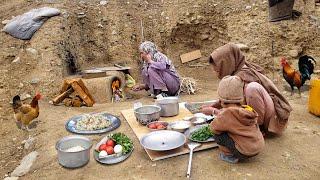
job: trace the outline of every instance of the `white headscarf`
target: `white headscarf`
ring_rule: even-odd
[[[153,61],[158,62],[164,62],[169,66],[169,70],[178,76],[174,67],[170,59],[165,55],[157,50],[157,46],[152,42],[150,41],[146,41],[142,43],[141,43],[139,47],[139,49],[142,53],[143,52],[150,54]],[[147,67],[148,65],[148,64],[144,62],[144,67]]]

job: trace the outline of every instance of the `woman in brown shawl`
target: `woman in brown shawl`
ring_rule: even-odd
[[[232,44],[227,44],[218,48],[210,55],[209,62],[212,66],[218,77],[220,79],[228,75],[234,75],[240,77],[245,83],[244,94],[246,103],[252,107],[258,112],[259,116],[258,122],[262,131],[275,133],[280,136],[286,127],[290,113],[293,110],[288,102],[281,94],[273,82],[265,76],[262,68],[255,64],[246,61],[244,56],[236,45]],[[209,114],[208,112],[213,112],[221,107],[219,102],[210,106],[202,107],[202,113]]]

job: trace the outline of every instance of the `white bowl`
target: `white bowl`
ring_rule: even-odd
[[[176,121],[171,123],[170,122],[170,127],[171,129],[179,132],[183,132],[189,128],[190,128],[191,124],[191,122],[187,121]]]

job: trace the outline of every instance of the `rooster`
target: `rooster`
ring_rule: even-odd
[[[41,96],[39,93],[37,93],[32,100],[30,104],[23,104],[20,99],[20,97],[21,96],[17,95],[13,98],[13,105],[12,105],[14,112],[14,116],[17,122],[20,123],[21,123],[21,128],[26,130],[29,131],[28,125],[30,124],[32,120],[33,120],[39,116],[39,108],[38,101],[40,100]]]
[[[300,57],[298,62],[299,70],[300,71],[297,71],[291,67],[286,58],[282,57],[281,60],[281,65],[283,68],[283,76],[286,81],[287,81],[291,88],[291,95],[293,95],[294,87],[294,86],[298,88],[299,94],[301,97],[301,93],[300,89],[304,84],[306,80],[310,80],[313,73],[314,67],[314,65],[317,62],[310,56],[305,55]]]

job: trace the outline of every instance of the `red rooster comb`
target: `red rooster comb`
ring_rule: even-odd
[[[40,100],[42,96],[41,95],[40,93],[36,93],[35,98],[36,96],[36,99]]]
[[[284,65],[288,63],[286,58],[285,57],[281,57],[280,62],[281,65]]]

